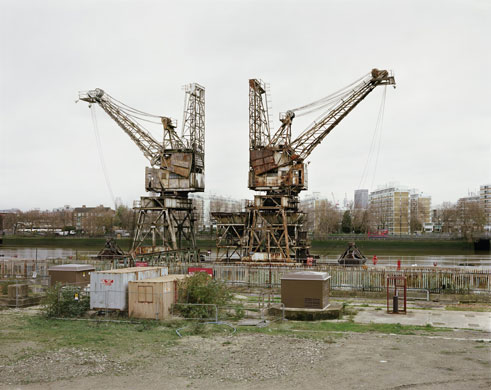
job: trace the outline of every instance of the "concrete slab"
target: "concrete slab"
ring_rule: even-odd
[[[277,316],[284,315],[285,319],[300,321],[332,320],[340,318],[343,309],[341,303],[332,303],[327,307],[323,309],[299,308],[286,308],[279,306],[274,306],[269,308],[269,314]]]
[[[399,323],[403,325],[417,325],[424,326],[428,324],[437,327],[442,327],[479,330],[491,332],[491,312],[446,311],[444,310],[408,310],[408,314],[389,314],[384,310],[376,310],[369,308],[364,308],[364,310],[358,312],[354,318],[354,322],[365,323]]]

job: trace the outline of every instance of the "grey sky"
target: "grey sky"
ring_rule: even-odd
[[[0,209],[93,205],[112,203],[104,180],[89,109],[84,102],[75,103],[78,91],[99,87],[125,103],[147,112],[182,118],[184,83],[197,82],[206,86],[206,191],[238,198],[252,198],[253,193],[247,189],[248,151],[248,78],[260,78],[271,84],[274,126],[279,127],[278,112],[313,101],[351,83],[374,67],[394,70],[398,89],[388,89],[378,165],[374,178],[370,167],[364,187],[373,190],[378,185],[394,180],[432,195],[434,204],[454,200],[490,181],[491,112],[489,100],[491,59],[491,1],[357,1],[99,1],[79,1],[0,1]],[[380,87],[355,109],[310,155],[309,190],[342,199],[345,191],[351,199],[361,179],[375,127],[383,91]],[[128,204],[144,194],[144,169],[148,162],[134,144],[101,109],[96,110],[105,162],[114,194]],[[296,133],[304,129],[300,122],[293,125]],[[157,128],[154,134],[159,140],[162,134]]]

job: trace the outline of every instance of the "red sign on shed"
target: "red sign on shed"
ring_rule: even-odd
[[[203,272],[207,273],[211,276],[213,277],[213,270],[212,268],[194,267],[188,267],[188,274],[192,275],[193,274],[197,272]]]

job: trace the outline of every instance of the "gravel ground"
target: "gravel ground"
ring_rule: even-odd
[[[190,336],[182,338],[177,345],[163,348],[152,355],[126,357],[124,361],[113,361],[103,354],[97,354],[87,350],[65,349],[43,355],[38,353],[20,362],[0,369],[0,389],[91,389],[96,388],[119,389],[178,389],[182,388],[211,389],[295,389],[299,388],[320,389],[332,388],[339,389],[491,389],[491,343],[476,340],[489,339],[491,335],[482,332],[456,331],[435,335],[390,335],[370,333],[359,334],[353,333],[326,341],[277,335],[238,333],[233,335],[208,337]]]
[[[26,358],[12,362],[8,365],[0,366],[0,383],[11,385],[15,385],[29,383],[44,383],[73,378],[90,376],[109,372],[113,374],[121,373],[125,371],[125,364],[109,359],[105,354],[92,352],[86,349],[68,348],[64,348],[57,351],[43,352],[35,352],[30,356]]]
[[[279,336],[273,337],[262,334],[251,334],[247,335],[214,338],[210,339],[193,336],[186,338],[176,347],[172,348],[167,358],[169,360],[166,369],[171,376],[186,377],[193,380],[205,378],[231,382],[260,381],[280,378],[289,375],[293,375],[310,369],[320,362],[327,353],[328,344],[320,341]]]

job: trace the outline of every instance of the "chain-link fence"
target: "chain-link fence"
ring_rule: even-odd
[[[106,314],[113,312],[127,312],[130,318],[163,320],[174,319],[180,319],[206,321],[238,321],[244,319],[266,319],[271,315],[269,308],[274,307],[281,308],[281,304],[276,298],[266,299],[267,294],[249,296],[235,295],[231,302],[226,305],[190,302],[183,297],[179,297],[177,290],[163,286],[159,286],[158,283],[146,283],[144,280],[138,283],[130,284],[128,290],[93,290],[90,295],[90,309]]]

